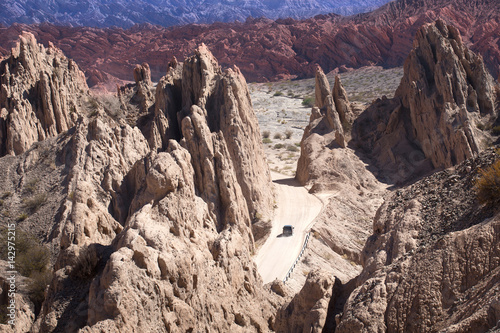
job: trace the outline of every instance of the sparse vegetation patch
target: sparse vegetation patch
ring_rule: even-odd
[[[487,168],[480,171],[480,176],[476,182],[476,189],[477,197],[480,203],[493,206],[500,204],[500,160],[498,160]]]

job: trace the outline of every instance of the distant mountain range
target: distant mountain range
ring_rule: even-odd
[[[243,23],[216,23],[208,25],[188,25],[165,28],[147,24],[137,25],[129,29],[77,27],[59,26],[47,23],[30,25],[16,23],[0,29],[0,56],[7,56],[22,32],[30,31],[45,45],[52,43],[77,62],[86,73],[89,85],[112,81],[113,77],[122,80],[132,80],[132,72],[136,64],[147,62],[150,67],[153,80],[158,80],[165,75],[170,58],[185,59],[200,43],[205,43],[218,59],[223,67],[237,65],[248,81],[264,82],[270,80],[312,77],[317,63],[327,72],[335,69],[342,70],[373,65],[388,67],[401,66],[411,49],[415,34],[419,27],[440,18],[458,28],[465,43],[475,52],[481,54],[490,72],[497,78],[500,72],[500,2],[496,0],[398,0],[386,4],[372,12],[346,17],[330,14],[302,20],[286,19],[248,19]]]
[[[273,19],[282,18],[289,18],[299,19],[313,16],[319,14],[334,13],[344,15],[349,15],[373,10],[391,0],[332,0],[322,1],[314,0],[306,1],[302,0],[268,1],[259,0],[255,1],[245,0],[204,0],[85,0],[81,1],[69,0],[3,0],[0,9],[0,23],[4,25],[10,25],[14,23],[22,23],[29,24],[46,22],[61,25],[100,27],[108,27],[113,26],[127,28],[135,24],[148,23],[165,27],[193,23],[203,23],[245,21],[249,17],[264,17]]]

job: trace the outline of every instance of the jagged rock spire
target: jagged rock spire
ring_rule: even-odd
[[[51,45],[47,48],[37,42],[33,34],[25,32],[19,37],[17,45],[11,50],[11,56],[0,63],[1,90],[0,95],[0,156],[7,154],[17,155],[27,150],[33,143],[58,134],[65,131],[74,125],[83,103],[87,101],[83,97],[87,95],[88,89],[84,75],[73,61],[65,57],[62,52]]]

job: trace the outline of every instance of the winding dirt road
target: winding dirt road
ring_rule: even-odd
[[[316,197],[312,195],[293,178],[275,173],[271,174],[276,187],[276,197],[277,205],[276,214],[272,222],[272,229],[270,235],[264,244],[259,250],[254,259],[261,275],[264,283],[271,282],[277,278],[282,280],[299,254],[303,244],[307,230],[310,228],[314,220],[321,210],[323,206],[322,202]],[[282,236],[282,230],[284,225],[294,225],[294,236]]]

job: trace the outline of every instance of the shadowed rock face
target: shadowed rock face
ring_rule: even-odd
[[[15,47],[11,50],[11,55],[0,63],[1,90],[0,95],[0,157],[6,154],[15,155],[23,153],[35,142],[54,136],[67,130],[73,126],[84,102],[83,97],[87,96],[88,90],[84,75],[73,60],[67,59],[62,52],[51,45],[47,48],[37,43],[32,33],[24,33]]]
[[[121,119],[111,119],[98,103],[91,116],[82,115],[73,123],[65,124],[70,129],[57,136],[57,131],[40,143],[26,146],[27,151],[16,156],[0,159],[3,168],[16,179],[1,181],[16,199],[23,195],[24,178],[40,176],[39,188],[51,188],[46,207],[39,208],[49,216],[36,215],[23,221],[23,227],[43,223],[42,235],[54,246],[54,274],[39,316],[32,329],[38,332],[70,331],[97,332],[201,331],[250,332],[266,331],[272,328],[276,309],[282,301],[280,297],[266,291],[251,257],[254,249],[252,226],[255,216],[268,217],[272,211],[273,197],[269,172],[263,153],[257,121],[252,108],[245,80],[237,68],[222,71],[213,56],[203,44],[184,64],[172,62],[170,69],[152,95],[149,66],[142,64],[133,72],[137,84],[118,90],[121,103],[130,103],[123,94],[131,92],[140,107],[141,117],[133,127]],[[87,247],[95,254],[96,260],[86,276],[78,277],[79,263],[86,262]],[[60,82],[59,92],[71,92],[76,80],[69,76]],[[11,105],[22,104],[23,95],[12,95]],[[82,95],[74,93],[75,104],[82,103]],[[32,78],[26,74],[13,83],[19,83]],[[44,57],[40,66],[34,59],[33,68],[44,65]],[[54,162],[52,168],[47,168],[46,160]]]
[[[335,298],[340,281],[318,271],[314,271],[309,273],[305,284],[299,293],[295,295],[288,305],[280,309],[277,314],[275,328],[276,332],[310,332],[319,333],[323,331],[327,317],[328,306],[330,302],[335,302]]]
[[[444,168],[449,167],[476,155],[482,149],[481,142],[488,135],[477,128],[480,124],[493,123],[496,118],[494,84],[483,63],[482,58],[471,51],[464,45],[457,29],[440,21],[421,27],[416,36],[413,49],[405,62],[404,75],[393,100],[379,100],[370,106],[356,121],[353,128],[353,137],[359,145],[372,154],[382,168],[395,171],[395,179],[403,181],[435,168]]]

